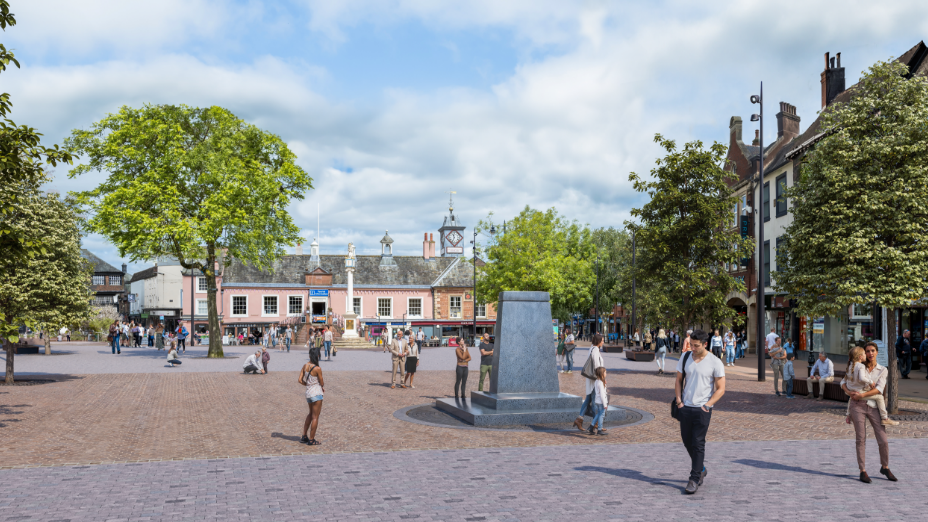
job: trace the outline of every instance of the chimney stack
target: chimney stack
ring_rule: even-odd
[[[424,233],[423,248],[423,257],[425,260],[429,260],[431,252],[430,251],[430,246],[428,240],[428,233]]]
[[[429,245],[430,257],[435,257],[435,249],[434,234],[430,232],[429,237]]]
[[[825,54],[825,69],[821,74],[822,100],[822,107],[823,109],[832,103],[836,96],[845,91],[845,70],[841,65],[839,52],[833,59],[827,51]]]
[[[122,271],[124,274],[127,273],[127,264],[123,263],[122,266]]]
[[[759,129],[756,129],[755,132],[755,137],[752,143],[753,146],[759,146],[760,142],[759,135]]]
[[[796,113],[796,107],[786,102],[780,102],[780,112],[776,115],[778,131],[777,139],[784,138],[789,141],[799,135],[800,131],[799,123],[800,119]]]
[[[303,255],[303,251],[301,243],[298,243],[295,248],[295,254],[298,255]]]

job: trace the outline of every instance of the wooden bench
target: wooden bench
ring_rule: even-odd
[[[624,352],[628,360],[639,362],[643,362],[654,361],[655,356],[655,352],[651,351],[633,350],[625,350]]]
[[[834,380],[829,383],[825,383],[824,398],[843,402],[847,402],[849,398],[841,387],[839,382],[845,377],[845,372],[840,370],[835,370]],[[801,378],[797,375],[794,379],[793,386],[793,395],[808,395],[812,392],[814,397],[818,397],[822,395],[821,383],[813,383],[813,390],[808,390],[808,384],[806,378]]]

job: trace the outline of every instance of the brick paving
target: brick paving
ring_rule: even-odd
[[[615,430],[607,437],[590,437],[579,433],[487,432],[417,425],[393,417],[394,411],[449,396],[455,379],[452,371],[422,371],[417,374],[415,390],[388,389],[388,371],[330,372],[326,374],[326,394],[318,436],[323,445],[310,448],[297,443],[307,410],[303,387],[298,384],[295,370],[254,376],[230,372],[103,374],[71,376],[62,382],[24,387],[0,387],[0,428],[5,444],[0,447],[0,468],[199,458],[203,459],[277,455],[411,450],[671,442],[678,441],[678,426],[668,415],[673,383],[671,375],[656,376],[646,364],[647,371],[623,369],[610,374],[609,387],[613,403],[653,413],[654,421]],[[715,411],[709,441],[816,439],[852,439],[853,429],[828,409],[844,407],[839,402],[779,399],[769,392],[771,385],[733,374],[728,381],[728,392]],[[928,437],[928,422],[906,422],[888,430],[893,437]],[[563,392],[583,394],[581,375],[560,375]],[[902,402],[904,409],[925,412],[927,405]],[[469,388],[476,389],[478,374],[470,373]]]
[[[695,496],[683,495],[689,461],[681,444],[602,445],[590,447],[467,449],[298,456],[0,470],[0,519],[92,521],[103,520],[189,520],[448,521],[683,520],[743,521],[867,519],[872,521],[917,520],[923,510],[923,485],[928,479],[928,470],[919,460],[903,458],[928,451],[926,439],[896,439],[891,442],[892,468],[901,481],[892,484],[876,473],[877,460],[875,443],[868,447],[874,484],[858,483],[853,441],[768,441],[708,443],[707,481]]]

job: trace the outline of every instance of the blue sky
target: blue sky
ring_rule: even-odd
[[[364,253],[380,252],[378,241],[389,228],[398,254],[420,253],[422,232],[436,232],[447,209],[447,190],[456,189],[457,212],[468,226],[492,212],[503,220],[528,205],[538,208],[556,207],[564,216],[597,226],[621,226],[631,208],[643,202],[628,184],[628,172],[648,173],[659,151],[651,141],[656,131],[678,140],[727,141],[728,118],[739,114],[745,121],[745,140],[753,134],[748,97],[764,79],[768,116],[775,114],[778,100],[796,104],[804,130],[821,106],[819,78],[825,52],[841,52],[850,85],[874,61],[898,55],[928,36],[928,2],[720,2],[621,2],[532,0],[441,2],[418,0],[295,0],[289,1],[175,0],[129,2],[113,0],[12,0],[19,24],[1,35],[24,65],[3,74],[0,89],[12,95],[14,121],[38,128],[50,143],[60,143],[73,129],[84,127],[125,105],[168,103],[222,106],[288,141],[317,187],[289,209],[310,242],[315,235],[317,204],[322,214],[322,246],[325,253],[343,252],[350,240]],[[102,175],[69,180],[61,167],[48,187],[66,192],[100,182]],[[124,261],[101,237],[91,235],[84,244],[114,265]],[[775,137],[775,119],[770,117],[764,134]]]

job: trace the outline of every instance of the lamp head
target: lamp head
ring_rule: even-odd
[[[757,104],[761,102],[761,100],[760,96],[756,95],[751,95],[750,98],[751,103],[753,104]]]
[[[755,122],[760,121],[760,116],[757,114],[752,114],[750,118],[750,121]]]

